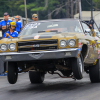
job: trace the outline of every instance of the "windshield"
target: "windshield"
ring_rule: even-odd
[[[93,30],[95,31],[96,35],[100,37],[100,33],[97,29]]]
[[[54,21],[40,22],[30,23],[26,25],[20,34],[20,36],[25,35],[31,35],[36,33],[40,34],[38,33],[43,32],[47,33],[47,31],[49,35],[50,32],[48,31],[52,31],[52,34],[54,32],[58,33],[56,32],[79,32],[79,33],[83,32],[80,24],[78,20],[63,20],[59,21]]]

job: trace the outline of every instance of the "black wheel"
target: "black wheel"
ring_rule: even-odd
[[[72,69],[74,76],[77,80],[79,80],[83,78],[83,74],[84,68],[83,59],[81,55],[80,56],[79,58],[73,58],[72,61]]]
[[[18,74],[18,70],[17,63],[12,62],[8,62],[7,74],[8,82],[11,84],[15,84],[17,82]]]
[[[91,82],[94,83],[100,82],[100,59],[98,59],[96,65],[90,66],[89,69],[89,74]]]
[[[43,72],[31,71],[29,71],[29,78],[31,83],[42,83],[44,81],[45,73]]]

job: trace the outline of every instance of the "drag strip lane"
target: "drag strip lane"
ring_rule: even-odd
[[[43,84],[31,84],[28,77],[28,73],[23,73],[25,74],[20,74],[19,77],[18,82],[16,84],[12,85],[7,82],[6,76],[0,77],[0,100],[32,100],[91,100],[99,100],[100,96],[100,83],[94,83],[96,84],[91,83],[88,77],[89,76],[85,74],[84,79],[77,81],[76,81],[72,79],[68,79],[64,78],[64,79],[61,78],[56,75],[51,75],[47,74],[45,80]]]

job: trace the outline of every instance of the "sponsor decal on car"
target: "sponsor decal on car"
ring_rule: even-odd
[[[39,39],[40,35],[36,35],[35,37],[34,35],[34,39]]]
[[[98,58],[99,60],[100,57],[100,53]]]
[[[91,54],[90,58],[93,59],[94,59],[95,55],[93,54]]]
[[[100,50],[98,50],[98,54],[100,54]]]
[[[97,61],[96,59],[95,62],[94,61],[93,65],[96,65]]]

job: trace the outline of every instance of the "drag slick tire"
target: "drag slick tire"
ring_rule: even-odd
[[[83,78],[83,74],[84,66],[82,57],[81,54],[79,58],[73,58],[72,61],[72,69],[74,76],[77,80],[79,80]]]
[[[8,62],[7,75],[8,82],[11,84],[15,84],[17,82],[18,74],[18,70],[17,63],[12,62]]]
[[[96,83],[100,82],[100,59],[98,59],[96,65],[90,66],[89,69],[89,74],[91,82],[92,83]]]
[[[44,72],[34,71],[29,71],[29,78],[31,83],[43,83],[45,77],[45,73]]]

